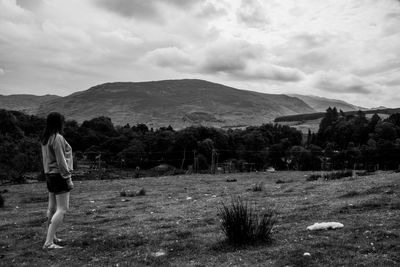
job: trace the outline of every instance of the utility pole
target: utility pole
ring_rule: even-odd
[[[216,154],[216,150],[214,149],[212,149],[211,162],[211,173],[215,173],[215,168]]]

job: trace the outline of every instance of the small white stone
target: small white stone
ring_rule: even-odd
[[[305,256],[311,256],[311,254],[307,252],[306,252],[302,255]]]
[[[155,258],[156,257],[158,257],[166,255],[166,252],[164,250],[160,250],[154,253]]]

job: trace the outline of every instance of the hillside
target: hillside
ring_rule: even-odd
[[[152,127],[166,126],[171,125],[175,128],[180,128],[199,123],[209,126],[237,126],[258,125],[272,121],[275,117],[294,114],[315,112],[312,108],[299,99],[285,95],[266,94],[242,90],[202,80],[167,80],[163,81],[143,82],[123,82],[107,83],[95,86],[85,91],[78,92],[68,96],[50,101],[39,107],[38,115],[42,116],[52,111],[62,112],[68,118],[81,122],[85,120],[99,116],[106,116],[111,118],[114,123],[119,125],[145,123]]]
[[[365,110],[365,108],[355,106],[344,101],[340,100],[308,95],[290,94],[290,96],[296,97],[302,100],[303,101],[317,112],[325,112],[328,107],[335,107],[338,109],[336,110],[350,111]]]
[[[49,95],[39,96],[27,94],[19,94],[17,95],[0,95],[0,109],[5,109],[10,110],[21,111],[27,114],[32,115],[37,114],[39,106],[44,103],[48,101],[53,100],[60,98],[59,96],[53,95]]]

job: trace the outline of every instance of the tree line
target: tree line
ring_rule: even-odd
[[[178,169],[186,169],[191,168],[197,171],[215,171],[218,167],[232,171],[263,170],[271,166],[276,169],[319,170],[326,168],[336,169],[351,168],[357,164],[365,167],[379,164],[380,168],[393,169],[398,168],[400,157],[400,114],[394,114],[383,120],[376,114],[369,120],[362,111],[354,115],[347,115],[335,108],[329,108],[321,122],[319,131],[305,136],[299,131],[293,128],[276,124],[266,124],[259,126],[251,126],[244,129],[224,129],[201,126],[193,126],[175,131],[171,126],[154,129],[143,124],[115,126],[108,117],[98,117],[79,124],[71,119],[66,121],[64,135],[74,150],[76,161],[85,160],[94,162],[100,158],[108,167],[149,169],[162,164],[167,164]],[[45,119],[15,111],[0,110],[0,179],[18,181],[25,172],[36,172],[41,171],[40,135],[45,125]]]

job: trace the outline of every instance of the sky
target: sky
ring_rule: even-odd
[[[304,94],[339,99],[364,107],[400,107],[400,45],[400,0],[158,0],[0,0],[0,94],[54,94],[64,96],[105,82],[128,81],[136,82],[172,79],[202,79],[242,89],[275,94]]]

